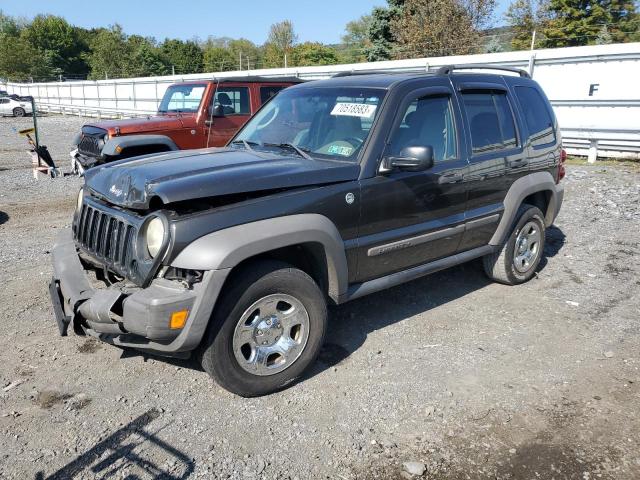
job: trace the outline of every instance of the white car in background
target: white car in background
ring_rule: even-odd
[[[7,116],[22,117],[26,115],[32,113],[32,107],[30,102],[24,101],[17,101],[12,98],[8,97],[0,97],[0,116]]]

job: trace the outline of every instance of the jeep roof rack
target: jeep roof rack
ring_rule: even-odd
[[[486,64],[466,64],[462,65],[450,65],[439,67],[435,72],[436,75],[447,75],[451,74],[455,70],[476,69],[497,70],[506,71],[514,73],[518,73],[520,77],[531,78],[528,72],[522,69],[518,68],[505,66]]]
[[[331,78],[336,78],[352,76],[371,75],[382,75],[405,74],[432,74],[433,72],[428,71],[423,67],[408,67],[404,69],[386,70],[351,70],[339,72],[331,76]]]

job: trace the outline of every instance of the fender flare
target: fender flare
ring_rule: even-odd
[[[508,235],[514,222],[518,209],[526,197],[537,192],[550,192],[549,202],[545,214],[545,223],[548,228],[555,219],[559,211],[563,198],[563,188],[556,183],[551,173],[546,171],[529,174],[520,178],[513,183],[506,194],[504,201],[504,211],[499,224],[494,234],[489,243],[491,245],[498,246],[502,244]]]
[[[335,225],[325,216],[318,214],[298,214],[253,222],[228,228],[208,234],[197,239],[180,252],[170,266],[178,268],[201,270],[220,270],[233,268],[241,262],[254,256],[280,248],[307,243],[318,243],[324,248],[327,271],[329,297],[337,302],[340,296],[346,292],[348,287],[348,269],[344,243]]]
[[[161,145],[166,147],[171,151],[180,150],[172,139],[163,135],[129,135],[131,136],[114,137],[109,139],[105,144],[102,151],[102,156],[116,156],[120,154],[115,150],[118,146],[123,150],[127,148],[144,146],[149,145]]]

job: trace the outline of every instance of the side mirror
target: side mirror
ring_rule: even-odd
[[[217,118],[224,117],[225,115],[224,111],[224,107],[220,104],[217,104],[213,106],[212,112],[212,116]]]
[[[398,156],[386,157],[384,163],[385,171],[389,171],[394,168],[407,171],[424,171],[433,167],[434,161],[433,150],[432,146],[411,146],[403,148]]]

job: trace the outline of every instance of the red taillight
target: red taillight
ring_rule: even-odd
[[[565,177],[566,173],[565,163],[567,158],[567,154],[565,150],[561,148],[560,157],[560,162],[558,168],[557,182],[555,183],[558,183]]]

